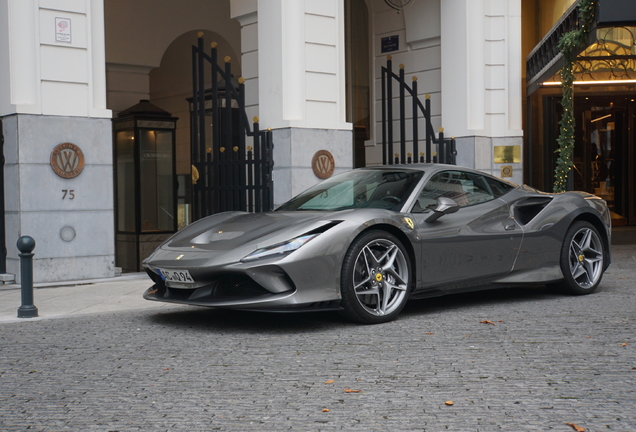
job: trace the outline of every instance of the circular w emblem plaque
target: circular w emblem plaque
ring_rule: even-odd
[[[334,159],[332,155],[329,151],[325,150],[320,150],[315,153],[312,159],[312,168],[314,173],[318,178],[323,179],[329,178],[333,173],[335,167],[335,163]]]
[[[79,147],[71,143],[63,143],[56,146],[51,153],[50,162],[52,168],[58,176],[69,179],[76,177],[80,174],[84,167],[84,156]]]

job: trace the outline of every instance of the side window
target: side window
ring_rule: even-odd
[[[476,204],[494,199],[495,198],[488,186],[484,176],[474,174],[470,173],[466,173],[466,179],[463,184],[469,205]]]
[[[486,177],[486,180],[495,198],[497,198],[505,194],[511,190],[515,188],[515,186],[511,184],[499,181],[495,179]]]
[[[491,191],[485,177],[480,175],[459,171],[445,171],[434,175],[425,185],[418,197],[418,205],[424,212],[427,206],[434,205],[439,197],[447,197],[456,201],[461,207],[476,204],[494,199],[495,197]]]

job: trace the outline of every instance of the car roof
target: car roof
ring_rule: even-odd
[[[370,166],[357,169],[364,170],[366,169],[371,170],[378,169],[382,170],[401,169],[410,170],[429,171],[435,171],[451,169],[456,170],[458,169],[473,172],[477,172],[476,170],[466,167],[454,165],[434,163],[414,163],[410,164],[396,164],[376,166]]]
[[[510,184],[512,186],[518,187],[519,185],[510,181],[475,169],[462,166],[436,163],[414,163],[410,164],[397,164],[365,167],[356,169],[359,170],[396,170],[394,169],[417,171],[422,171],[426,173],[424,178],[429,178],[434,173],[447,170],[458,170],[480,175],[487,176],[502,182]]]

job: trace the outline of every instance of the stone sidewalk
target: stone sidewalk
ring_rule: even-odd
[[[144,273],[132,273],[113,278],[105,279],[63,282],[44,284],[35,284],[34,291],[34,304],[38,309],[38,318],[17,318],[17,310],[21,304],[21,293],[20,284],[0,285],[0,322],[30,321],[79,315],[166,307],[175,305],[144,300],[142,296],[143,292],[153,284],[149,277]]]

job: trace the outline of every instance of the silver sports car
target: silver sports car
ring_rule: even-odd
[[[409,298],[424,298],[453,293],[530,284],[544,284],[571,294],[589,294],[597,288],[610,262],[610,213],[603,199],[583,192],[543,193],[527,186],[519,186],[468,168],[435,164],[413,164],[356,169],[327,179],[280,206],[274,211],[265,213],[225,212],[201,219],[172,236],[144,261],[144,268],[156,284],[143,294],[149,300],[222,308],[279,311],[339,310],[348,319],[364,323],[379,323],[395,319]]]

